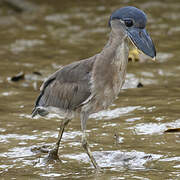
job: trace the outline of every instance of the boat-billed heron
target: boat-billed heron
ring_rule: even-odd
[[[111,14],[109,21],[109,26],[111,30],[108,42],[102,50],[101,52],[89,58],[72,63],[63,67],[50,76],[43,84],[40,89],[41,91],[39,96],[36,101],[32,116],[33,117],[38,114],[44,116],[51,112],[59,114],[64,117],[61,123],[57,142],[54,148],[49,152],[48,159],[58,159],[58,151],[61,139],[65,128],[69,122],[74,118],[79,117],[81,121],[82,137],[82,145],[89,157],[92,163],[97,170],[100,169],[90,150],[86,136],[86,124],[90,114],[103,110],[110,106],[115,99],[119,94],[125,80],[126,71],[127,67],[129,50],[128,45],[128,39],[141,51],[152,58],[156,57],[156,51],[152,40],[145,29],[147,20],[146,14],[141,10],[135,7],[128,6],[118,9]]]

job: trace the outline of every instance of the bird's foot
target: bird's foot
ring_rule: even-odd
[[[43,163],[59,162],[61,162],[60,158],[59,160],[58,152],[58,148],[56,147],[52,149],[51,150],[49,145],[44,145],[42,146],[38,146],[31,148],[31,151],[37,154],[45,153],[49,153],[48,154],[47,156],[43,158]]]
[[[47,161],[61,161],[59,158],[58,153],[58,149],[56,148],[51,150],[50,149],[48,156],[47,157]]]

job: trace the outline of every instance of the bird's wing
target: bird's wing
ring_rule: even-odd
[[[92,68],[96,58],[96,56],[93,56],[93,57],[70,64],[65,66],[61,69],[57,71],[48,78],[43,84],[41,88],[41,92],[36,102],[35,108],[39,106],[45,107],[50,106],[56,107],[64,109],[74,110],[77,107],[89,97],[91,93],[90,90],[90,80]]]

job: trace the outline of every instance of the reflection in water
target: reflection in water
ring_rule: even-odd
[[[104,1],[103,6],[101,1],[75,2],[70,0],[63,3],[62,1],[39,0],[35,2],[40,5],[38,11],[31,13],[18,13],[4,4],[0,12],[1,37],[0,46],[0,70],[1,74],[0,79],[0,110],[1,114],[0,123],[0,179],[24,179],[25,175],[30,179],[48,178],[57,179],[61,178],[72,179],[156,179],[160,177],[164,179],[179,179],[179,161],[180,163],[179,145],[180,141],[178,133],[163,133],[167,128],[180,128],[179,108],[180,110],[179,97],[180,87],[179,83],[180,75],[179,61],[180,53],[179,49],[180,45],[179,36],[180,18],[179,14],[180,8],[179,0],[162,2],[160,1],[150,2],[146,0],[135,2],[121,1],[120,5],[118,1]],[[142,61],[134,63],[129,63],[127,79],[122,91],[115,103],[109,110],[93,114],[87,123],[90,144],[98,163],[104,167],[104,173],[95,176],[94,171],[81,147],[81,138],[80,123],[78,119],[72,120],[63,136],[61,147],[59,153],[62,163],[43,164],[43,160],[48,153],[32,150],[38,147],[51,148],[55,142],[60,121],[56,115],[52,114],[46,119],[39,118],[31,119],[30,114],[41,83],[48,75],[57,70],[57,67],[91,56],[99,52],[107,40],[108,28],[106,23],[110,13],[115,9],[127,5],[134,5],[144,10],[148,15],[148,30],[153,38],[157,48],[157,63],[152,62],[144,56],[140,55]],[[25,72],[24,80],[13,82],[9,79],[20,72]],[[143,88],[136,88],[139,81],[143,84]],[[39,72],[42,76],[34,73]]]

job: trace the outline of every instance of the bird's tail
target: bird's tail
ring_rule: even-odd
[[[45,116],[49,113],[45,108],[39,107],[35,107],[32,112],[32,119],[34,117],[38,114],[41,116]]]
[[[38,111],[36,107],[35,107],[32,112],[31,115],[32,119],[33,118],[38,114]]]

